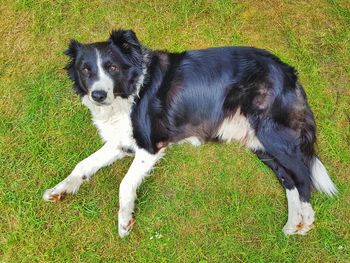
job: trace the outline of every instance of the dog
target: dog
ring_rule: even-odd
[[[66,69],[75,91],[92,114],[92,120],[104,142],[103,147],[76,165],[70,175],[54,187],[45,191],[43,200],[54,201],[60,200],[65,194],[76,193],[83,182],[90,179],[100,168],[111,164],[127,155],[135,155],[134,159],[119,188],[118,232],[121,238],[128,235],[134,222],[133,213],[137,188],[164,154],[166,147],[173,143],[188,142],[197,146],[208,141],[225,142],[237,141],[254,152],[261,161],[271,168],[286,191],[288,207],[288,219],[282,231],[287,235],[305,234],[313,227],[314,211],[310,203],[311,192],[312,188],[331,196],[336,194],[337,190],[320,159],[315,154],[316,127],[314,117],[307,102],[306,94],[298,80],[295,69],[283,62],[277,57],[267,51],[251,47],[219,47],[174,53],[149,49],[140,43],[135,33],[131,30],[120,29],[112,31],[107,41],[87,44],[72,40],[65,54],[71,57]]]

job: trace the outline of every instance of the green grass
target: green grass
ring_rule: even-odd
[[[0,5],[0,233],[0,262],[226,262],[235,261],[268,262],[350,262],[350,50],[350,5],[348,1],[262,1],[72,1],[62,0],[50,1],[12,0]],[[255,158],[253,154],[236,144],[222,146],[211,144],[198,148],[182,145],[172,147],[140,189],[136,209],[136,224],[129,238],[120,241],[117,232],[118,186],[131,161],[130,157],[98,172],[91,182],[84,185],[76,196],[69,196],[61,203],[45,203],[41,198],[43,191],[66,177],[78,162],[102,146],[97,134],[90,121],[88,110],[82,106],[71,90],[71,84],[62,69],[68,60],[62,53],[71,37],[83,42],[89,42],[107,39],[110,30],[120,27],[134,29],[142,41],[149,47],[174,51],[228,45],[250,45],[268,49],[297,68],[318,124],[318,151],[339,189],[339,195],[331,200],[316,192],[312,199],[316,215],[316,228],[306,236],[285,237],[281,231],[287,217],[285,194],[271,171]]]

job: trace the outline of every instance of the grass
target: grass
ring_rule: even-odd
[[[349,262],[350,258],[350,61],[350,6],[348,1],[322,0],[292,2],[272,0],[266,1],[122,1],[12,0],[0,4],[0,79],[0,262],[221,262],[238,261],[261,262]],[[174,146],[140,189],[136,209],[137,222],[130,237],[121,241],[117,235],[118,186],[132,159],[126,159],[100,171],[90,183],[84,185],[77,195],[55,204],[42,202],[42,192],[66,177],[78,162],[102,146],[96,131],[91,124],[89,114],[71,90],[71,84],[62,69],[68,59],[62,54],[70,38],[88,42],[106,39],[110,30],[118,27],[134,29],[142,41],[149,47],[174,51],[228,45],[251,45],[270,50],[297,68],[318,124],[318,151],[339,189],[339,195],[331,200],[316,192],[312,200],[316,214],[316,228],[306,236],[285,237],[281,231],[287,216],[285,195],[271,171],[255,158],[253,154],[236,144],[221,146],[209,144],[198,149],[187,145]]]

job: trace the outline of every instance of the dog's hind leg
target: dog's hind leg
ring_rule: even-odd
[[[119,203],[120,205],[118,215],[118,229],[120,237],[122,238],[128,235],[131,228],[134,222],[132,216],[134,208],[134,204],[136,199],[137,194],[136,193],[137,189],[142,182],[144,178],[148,175],[150,171],[158,160],[162,157],[164,148],[156,154],[152,154],[143,149],[138,149],[135,153],[135,157],[127,173],[123,179],[120,185],[119,192]]]
[[[283,232],[287,235],[292,235],[296,234],[303,235],[307,233],[313,227],[314,217],[314,212],[309,202],[310,194],[310,189],[310,185],[307,184],[308,180],[307,178],[305,183],[302,177],[295,181],[295,176],[292,171],[291,171],[280,164],[278,159],[264,151],[257,151],[256,153],[260,160],[270,167],[275,173],[278,179],[285,189],[287,198],[288,208],[288,218],[287,222],[283,228]],[[301,165],[296,163],[295,165]]]
[[[58,201],[67,194],[73,194],[77,192],[83,182],[90,179],[92,175],[96,173],[99,169],[112,163],[118,159],[123,158],[126,154],[126,153],[113,144],[106,143],[103,147],[85,159],[78,163],[70,175],[54,187],[46,190],[42,198],[47,201]]]
[[[260,160],[270,167],[275,173],[278,179],[286,191],[286,194],[288,206],[288,218],[287,222],[283,228],[283,232],[287,235],[299,234],[303,235],[307,233],[313,226],[314,218],[314,212],[309,202],[301,200],[298,189],[296,186],[290,171],[289,171],[280,164],[276,158],[269,154],[263,151],[257,151],[256,153]]]

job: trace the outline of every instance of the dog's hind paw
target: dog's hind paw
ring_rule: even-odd
[[[283,231],[285,235],[292,235],[296,234],[301,235],[306,235],[313,227],[314,229],[314,212],[310,204],[311,203],[301,202],[301,209],[298,213],[296,217],[291,218],[286,224],[283,228]]]

